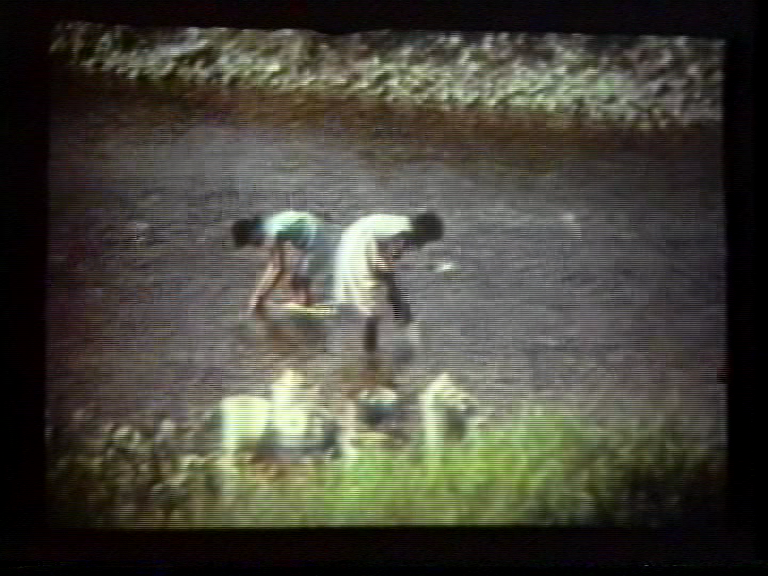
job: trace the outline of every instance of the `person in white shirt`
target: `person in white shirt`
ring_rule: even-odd
[[[373,353],[377,348],[379,320],[389,304],[391,307],[396,321],[405,328],[412,341],[418,340],[418,330],[412,311],[396,280],[395,265],[405,251],[422,247],[426,243],[443,238],[443,223],[439,216],[431,212],[424,212],[411,217],[385,214],[374,214],[360,218],[344,230],[336,251],[334,270],[334,301],[339,306],[351,306],[365,318],[363,345],[366,352]]]

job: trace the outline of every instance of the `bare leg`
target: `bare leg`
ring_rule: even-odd
[[[292,292],[292,300],[296,303],[302,306],[308,307],[314,304],[310,289],[310,280],[305,276],[295,274],[292,278],[291,284]]]
[[[364,336],[364,341],[363,343],[365,352],[372,354],[377,351],[378,331],[378,326],[379,318],[376,316],[370,316],[365,319]]]

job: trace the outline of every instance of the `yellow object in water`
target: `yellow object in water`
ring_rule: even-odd
[[[302,306],[299,304],[293,302],[289,302],[282,305],[286,310],[292,313],[299,314],[303,314],[315,316],[329,316],[335,314],[336,310],[332,307],[327,305],[318,304],[308,307]]]

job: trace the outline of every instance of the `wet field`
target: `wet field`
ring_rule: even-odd
[[[725,236],[719,136],[705,133],[666,146],[633,145],[632,137],[607,135],[584,143],[535,129],[507,134],[477,126],[441,131],[431,124],[340,107],[305,116],[300,105],[247,92],[192,97],[164,96],[146,88],[128,89],[57,80],[52,87],[47,335],[47,391],[51,403],[68,407],[92,400],[114,419],[150,409],[180,415],[210,407],[228,393],[263,393],[283,367],[296,367],[335,390],[353,385],[362,377],[360,321],[352,315],[323,320],[296,320],[277,313],[270,322],[238,319],[265,260],[255,249],[234,250],[228,231],[236,218],[290,208],[314,211],[339,227],[372,212],[407,213],[429,207],[443,216],[446,226],[445,240],[403,258],[401,279],[424,329],[425,348],[412,362],[401,362],[398,332],[385,324],[382,353],[386,372],[405,391],[415,391],[446,369],[501,419],[512,408],[535,399],[576,408],[593,417],[624,418],[671,408],[695,430],[725,438],[725,390],[715,377],[725,351]]]

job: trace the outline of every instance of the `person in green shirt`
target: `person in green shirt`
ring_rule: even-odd
[[[262,248],[267,252],[269,259],[266,269],[258,282],[249,299],[244,316],[251,316],[254,311],[263,315],[266,300],[287,271],[285,245],[289,244],[300,253],[291,273],[290,282],[293,303],[305,307],[312,306],[315,302],[311,289],[312,278],[329,273],[333,254],[333,236],[330,227],[313,214],[302,211],[286,210],[267,217],[256,215],[247,219],[240,219],[233,223],[231,230],[235,246],[239,248],[250,245]]]

